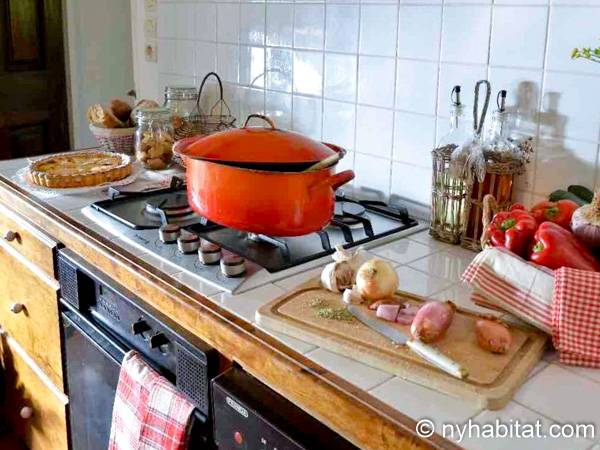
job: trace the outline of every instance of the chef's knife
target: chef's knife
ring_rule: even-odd
[[[428,345],[419,340],[410,339],[408,335],[401,330],[395,327],[385,323],[378,319],[372,317],[359,306],[351,304],[347,306],[348,311],[359,321],[371,329],[393,341],[394,343],[407,345],[413,351],[426,360],[447,373],[462,380],[468,376],[468,371],[458,363],[454,361],[440,352],[435,348]]]

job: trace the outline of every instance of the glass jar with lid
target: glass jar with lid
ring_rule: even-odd
[[[200,133],[200,122],[201,116],[198,105],[198,91],[195,86],[167,86],[165,89],[165,101],[164,106],[171,111],[174,131],[174,136],[175,140],[196,135]]]
[[[135,140],[135,153],[136,159],[140,161],[145,168],[152,170],[160,170],[168,168],[171,164],[173,155],[174,133],[171,111],[167,108],[162,107],[158,108],[142,108],[138,110],[136,115],[137,125]]]

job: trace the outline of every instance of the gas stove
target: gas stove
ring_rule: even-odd
[[[178,179],[174,179],[169,188],[148,192],[109,191],[109,199],[97,202],[83,209],[85,215],[114,235],[171,265],[196,277],[202,281],[228,292],[237,293],[290,276],[327,262],[337,246],[342,246],[347,249],[359,246],[369,248],[423,229],[423,225],[410,216],[406,208],[399,206],[393,206],[380,201],[362,200],[339,191],[336,195],[335,211],[330,223],[326,228],[307,235],[294,237],[275,237],[250,233],[221,226],[195,214],[188,203],[185,187]]]

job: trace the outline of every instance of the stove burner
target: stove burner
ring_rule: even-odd
[[[338,201],[335,203],[334,216],[331,225],[339,227],[342,224],[351,227],[360,227],[365,219],[366,213],[366,208],[358,203],[343,201]]]
[[[189,205],[187,199],[187,195],[183,193],[174,194],[168,194],[154,199],[145,203],[145,211],[151,215],[160,216],[163,214],[168,218],[175,217],[180,217],[189,215],[193,213],[193,211]]]

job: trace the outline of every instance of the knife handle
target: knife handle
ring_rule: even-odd
[[[468,375],[468,371],[455,361],[446,356],[435,348],[426,344],[419,340],[408,340],[406,344],[413,351],[426,360],[447,373],[457,378],[462,379],[466,378]]]

